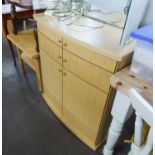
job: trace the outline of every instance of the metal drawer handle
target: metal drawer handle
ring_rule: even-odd
[[[62,69],[58,69],[59,72],[62,72]]]
[[[58,56],[59,59],[62,59],[62,56]]]
[[[57,42],[61,44],[63,42],[61,40],[57,40],[59,41]]]
[[[63,59],[63,62],[67,62],[67,59]]]
[[[66,76],[68,74],[64,72],[63,75]]]
[[[64,43],[64,46],[67,47],[67,43]]]

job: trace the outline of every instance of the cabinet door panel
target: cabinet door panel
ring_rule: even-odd
[[[41,66],[42,70],[43,88],[43,94],[47,97],[50,102],[48,102],[49,106],[53,109],[54,108],[60,115],[62,112],[62,66],[58,64],[45,53],[46,52],[41,51]]]
[[[107,96],[106,94],[84,81],[79,78],[68,71],[64,70],[65,76],[63,76],[63,117],[82,133],[90,139],[90,140],[95,141],[97,134],[102,115],[106,100]]]

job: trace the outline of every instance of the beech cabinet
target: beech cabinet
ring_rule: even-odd
[[[110,79],[113,74],[121,68],[122,68],[131,62],[131,52],[126,51],[126,54],[119,54],[120,60],[115,59],[110,53],[108,57],[107,49],[101,50],[103,46],[101,40],[105,33],[106,25],[103,30],[99,29],[94,31],[84,32],[87,36],[92,32],[94,36],[93,41],[95,41],[94,38],[96,38],[96,44],[88,46],[88,42],[92,40],[86,36],[86,40],[82,39],[85,38],[82,33],[75,31],[70,32],[71,30],[66,28],[60,21],[60,23],[55,19],[42,15],[36,15],[35,18],[37,22],[41,64],[42,75],[43,85],[43,96],[45,100],[51,109],[58,118],[82,141],[87,145],[95,151],[106,139],[109,125],[110,125],[111,114],[110,114],[112,105],[115,95],[115,91],[110,86]],[[122,49],[116,45],[111,48],[110,46],[115,43],[109,43],[109,49],[115,50],[115,46],[118,50]],[[103,37],[103,43],[107,42]],[[97,48],[99,48],[100,52],[96,51]],[[78,37],[78,40],[74,39],[74,38]],[[108,47],[107,43],[105,47]]]

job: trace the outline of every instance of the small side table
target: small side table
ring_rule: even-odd
[[[135,88],[139,90],[146,99],[152,103],[153,99],[153,87],[151,84],[147,83],[141,79],[136,77],[130,73],[130,66],[129,66],[118,72],[112,77],[111,82],[112,87],[116,89],[117,91],[116,95],[112,109],[111,113],[113,117],[109,131],[106,145],[104,147],[103,154],[106,155],[112,155],[114,151],[114,147],[118,140],[122,131],[124,125],[127,119],[131,116],[133,112],[133,107],[132,109],[130,99],[128,96],[128,92],[130,88]]]
[[[14,64],[16,67],[16,63],[14,51],[11,43],[7,38],[7,36],[9,33],[8,28],[7,21],[12,19],[11,14],[11,4],[4,4],[6,5],[2,5],[2,26],[5,37],[6,38],[8,43],[11,50],[12,55],[14,63]],[[28,4],[24,7],[21,7],[22,3],[20,3],[16,8],[16,13],[18,14],[16,14],[18,18],[23,18],[32,17],[34,13],[34,11],[32,8],[32,6]],[[35,9],[36,14],[37,13],[45,11],[45,9],[46,8],[38,7],[36,11]],[[23,0],[24,4],[25,4],[26,1]],[[12,0],[8,1],[11,2],[11,1]]]
[[[13,47],[11,43],[7,38],[8,33],[9,35],[8,26],[8,20],[11,20],[11,4],[4,4],[6,5],[2,5],[2,26],[5,38],[6,38],[9,46],[10,47],[13,60],[15,67],[16,65],[15,55],[14,52]],[[28,10],[17,7],[17,12],[18,16],[23,16],[23,14],[27,14],[25,13],[30,12]]]

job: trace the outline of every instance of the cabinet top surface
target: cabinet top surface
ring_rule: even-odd
[[[122,32],[122,30],[118,28],[105,24],[98,22],[89,18],[83,17],[78,18],[80,19],[76,19],[76,21],[72,19],[72,21],[68,20],[61,22],[63,21],[58,21],[56,17],[52,16],[46,16],[43,14],[35,14],[34,17],[38,24],[44,25],[49,32],[49,36],[50,34],[50,30],[54,30],[56,32],[60,34],[65,38],[69,39],[74,42],[100,54],[116,60],[120,61],[128,54],[132,52],[135,46],[135,42],[131,41],[128,45],[122,46],[119,45],[120,40]],[[69,24],[73,21],[75,22],[71,24]]]

